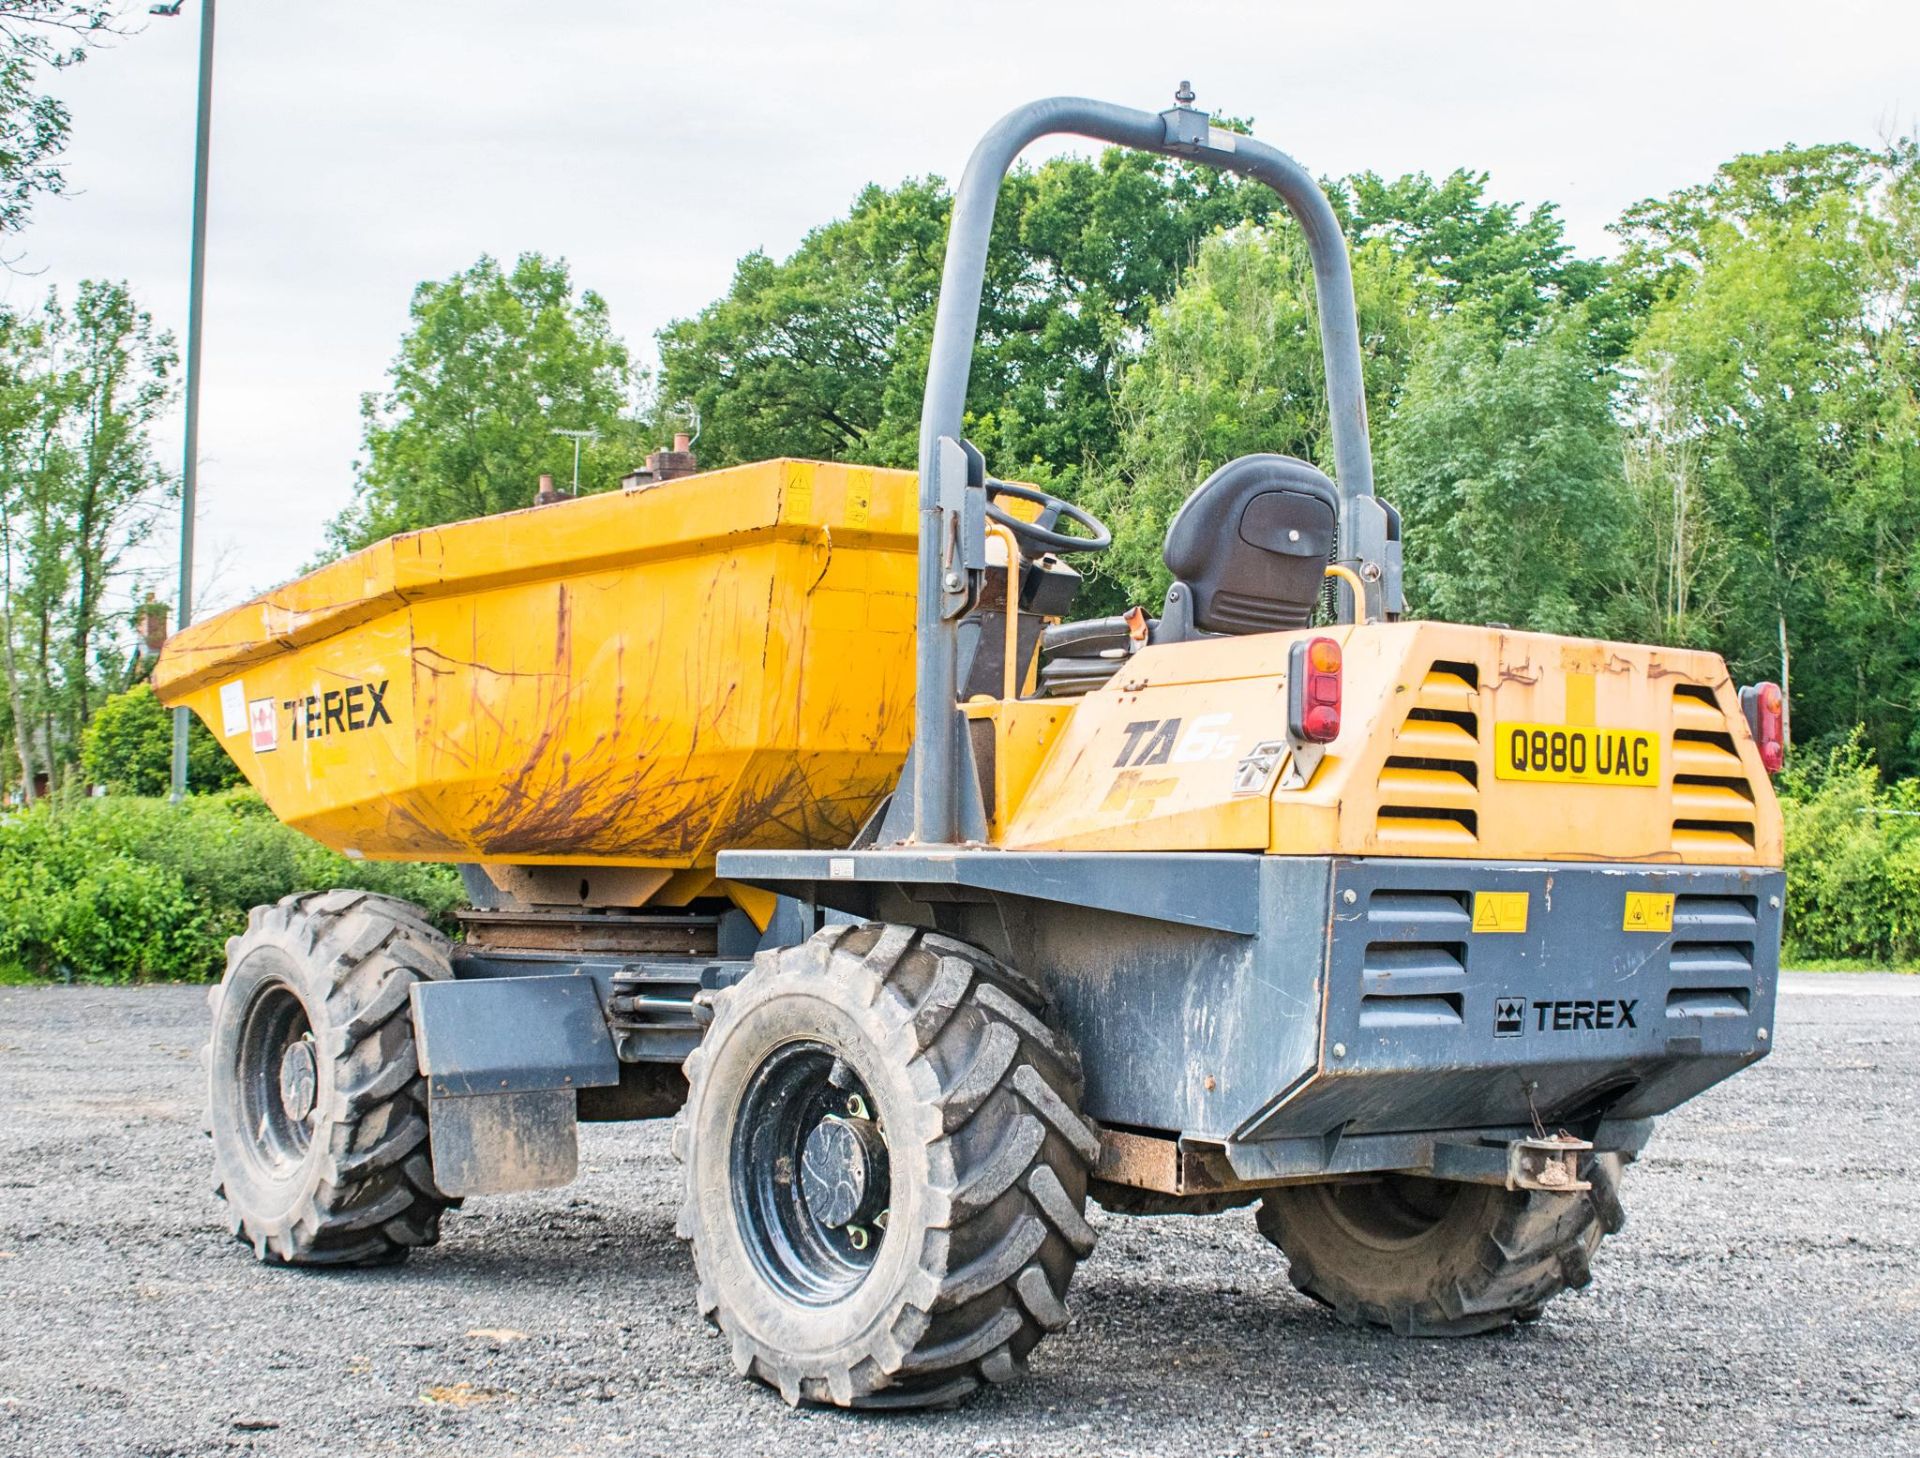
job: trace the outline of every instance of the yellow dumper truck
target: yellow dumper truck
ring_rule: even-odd
[[[210,1089],[214,1161],[231,1228],[263,1260],[295,1265],[386,1262],[436,1238],[442,1210],[465,1196],[559,1185],[575,1174],[578,1121],[672,1115],[700,1305],[740,1369],[796,1402],[923,1407],[1011,1378],[1067,1315],[1068,1281],[1095,1244],[1086,1201],[1136,1215],[1255,1206],[1297,1286],[1347,1320],[1416,1335],[1470,1334],[1537,1317],[1621,1223],[1621,1177],[1660,1115],[1768,1051],[1781,929],[1780,691],[1735,686],[1715,654],[1404,618],[1398,516],[1374,494],[1349,261],[1335,214],[1299,164],[1255,139],[1216,128],[1183,98],[1158,115],[1074,98],[1023,106],[985,135],[957,190],[915,472],[777,459],[394,537],[176,635],[155,676],[163,699],[199,713],[281,818],[347,855],[458,862],[473,902],[452,942],[412,906],[352,890],[305,894],[255,911],[213,996]],[[1174,583],[1158,613],[1077,621],[1073,559],[1110,539],[1081,507],[993,476],[961,427],[988,237],[1000,179],[1028,142],[1062,131],[1232,170],[1273,187],[1309,241],[1331,406],[1332,475],[1283,455],[1241,457],[1196,484],[1164,544]]]

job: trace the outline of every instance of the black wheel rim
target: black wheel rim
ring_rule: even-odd
[[[1319,1193],[1331,1217],[1360,1242],[1384,1251],[1416,1244],[1433,1231],[1453,1209],[1465,1187],[1457,1182],[1411,1176],[1392,1175],[1370,1180],[1322,1186]]]
[[[240,1132],[253,1158],[266,1173],[280,1179],[302,1165],[311,1146],[317,1095],[317,1051],[305,1006],[289,984],[276,980],[262,985],[250,1004],[240,1032],[236,1083],[240,1105]]]
[[[865,1084],[842,1057],[820,1042],[795,1042],[776,1049],[755,1070],[736,1115],[730,1153],[730,1172],[736,1221],[744,1243],[762,1277],[789,1298],[806,1305],[831,1305],[846,1298],[865,1281],[885,1240],[891,1173],[884,1128]]]

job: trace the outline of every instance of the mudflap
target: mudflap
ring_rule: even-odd
[[[494,1194],[555,1187],[571,1182],[577,1171],[577,1090],[619,1084],[620,1066],[596,978],[576,975],[550,975],[416,984],[411,993],[420,1068],[428,1084],[430,1141],[436,1182],[447,1195]]]

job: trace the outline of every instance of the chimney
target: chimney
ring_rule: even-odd
[[[532,504],[538,506],[553,504],[565,499],[555,488],[552,474],[543,473],[539,476],[538,489]]]
[[[690,436],[678,432],[673,439],[672,448],[659,450],[648,455],[643,473],[638,473],[650,478],[652,482],[661,482],[695,474],[698,469],[696,458],[692,452]]]
[[[167,636],[168,608],[166,604],[150,599],[140,607],[137,615],[146,650],[156,655],[163,649]]]

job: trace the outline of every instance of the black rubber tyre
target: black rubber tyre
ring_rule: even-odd
[[[210,991],[209,1128],[214,1147],[216,1191],[226,1203],[229,1229],[265,1262],[300,1265],[385,1264],[438,1239],[441,1212],[453,1203],[435,1187],[430,1163],[425,1085],[417,1064],[409,992],[414,983],[451,977],[450,942],[410,903],[361,891],[339,890],[293,896],[251,912],[247,932],[229,940],[226,977]]]
[[[1011,1380],[1042,1337],[1068,1320],[1064,1297],[1075,1266],[1095,1242],[1083,1214],[1088,1172],[1099,1150],[1096,1132],[1078,1112],[1078,1059],[1042,1018],[1042,996],[1018,974],[972,946],[910,926],[831,926],[800,946],[761,955],[739,985],[711,997],[714,1021],[686,1066],[691,1091],[674,1130],[674,1150],[686,1169],[680,1235],[692,1242],[702,1312],[728,1339],[736,1370],[776,1388],[789,1403],[914,1407],[952,1404],[983,1383]],[[859,1190],[885,1189],[886,1209],[856,1217],[879,1232],[868,1244],[850,1245],[853,1226],[830,1227],[815,1181],[814,1129],[871,1117]]]
[[[1535,1319],[1549,1299],[1590,1281],[1590,1262],[1602,1239],[1625,1224],[1618,1193],[1624,1162],[1617,1154],[1591,1157],[1582,1172],[1593,1188],[1581,1194],[1558,1195],[1395,1175],[1360,1182],[1282,1187],[1265,1196],[1257,1215],[1260,1230],[1287,1255],[1293,1285],[1351,1324],[1383,1327],[1405,1336],[1439,1337],[1472,1335]]]

